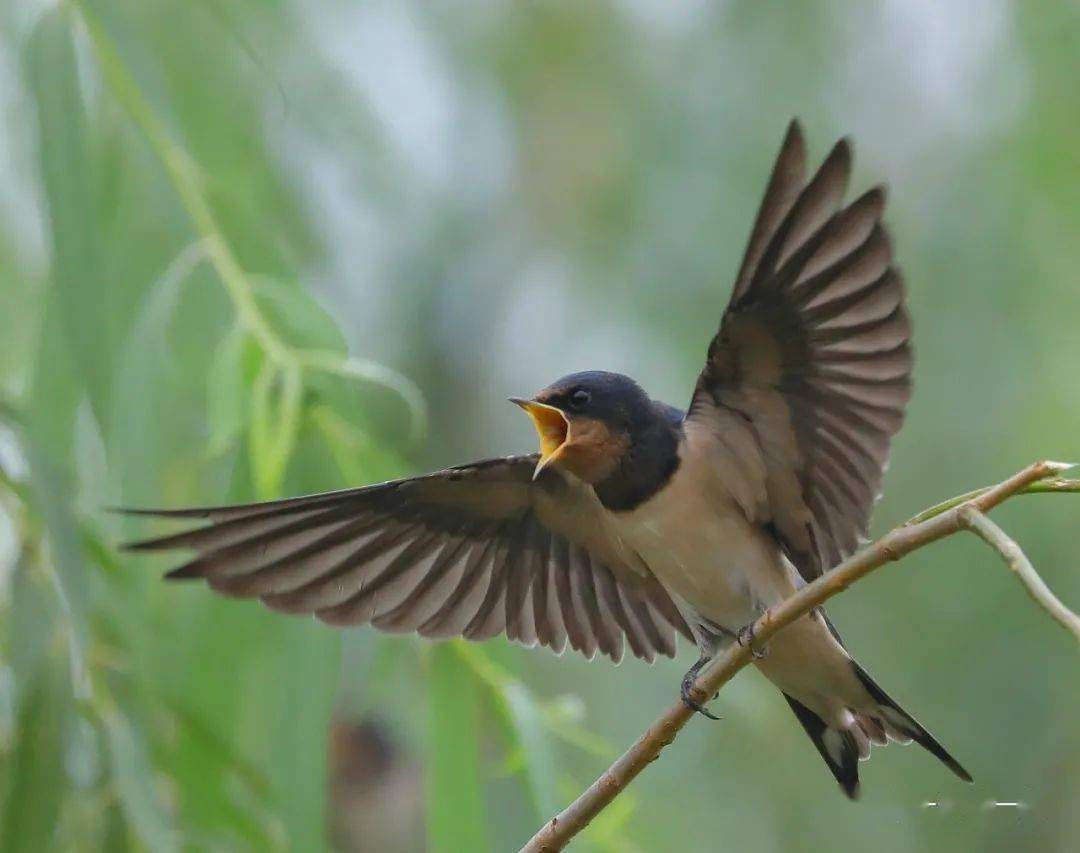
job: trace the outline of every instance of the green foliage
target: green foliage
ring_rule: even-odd
[[[176,141],[126,66],[122,49],[87,5],[45,12],[27,45],[28,77],[39,115],[40,167],[50,217],[51,270],[31,392],[3,412],[11,432],[8,453],[25,472],[4,474],[3,497],[14,524],[17,561],[2,601],[8,741],[2,744],[3,849],[84,848],[165,850],[208,846],[316,849],[324,846],[328,735],[338,669],[338,637],[330,631],[158,585],[145,569],[114,557],[119,526],[77,499],[164,494],[169,502],[278,496],[286,489],[312,488],[400,473],[405,467],[393,442],[364,430],[362,389],[380,386],[401,397],[409,424],[399,450],[413,448],[427,427],[423,401],[413,384],[385,366],[348,355],[339,323],[294,280],[246,272],[214,210],[200,170]],[[434,850],[484,849],[481,697],[526,717],[533,702],[520,684],[485,682],[450,645],[430,656],[428,836]],[[148,203],[175,208],[180,215],[149,239],[175,252],[141,290],[126,286],[134,309],[118,310],[105,274],[121,252],[144,250],[165,260],[157,246],[132,246],[124,228],[102,224],[126,213],[103,186],[103,145],[121,146],[166,177],[132,189]],[[88,100],[77,56],[80,36],[98,64],[90,78],[105,84],[96,102]],[[330,455],[329,482],[300,471],[293,462],[321,447]],[[114,116],[104,141],[89,127]],[[206,290],[221,284],[226,302]],[[215,472],[207,485],[199,470]]]
[[[440,645],[430,655],[431,677],[428,690],[429,735],[430,739],[427,782],[428,812],[428,848],[435,853],[486,849],[479,754],[480,727],[478,690],[465,667],[450,645]]]

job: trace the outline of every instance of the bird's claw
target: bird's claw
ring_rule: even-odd
[[[754,623],[751,622],[739,629],[736,639],[741,647],[748,648],[753,658],[758,660],[766,658],[769,653],[769,649],[767,645],[763,648],[756,648],[754,644],[755,635],[754,632]]]
[[[702,657],[686,673],[681,684],[680,696],[683,703],[690,709],[712,720],[718,720],[721,718],[711,712],[693,698],[692,693],[695,683],[697,674],[709,659],[708,657]]]

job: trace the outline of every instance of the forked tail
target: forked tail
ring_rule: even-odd
[[[955,774],[966,782],[972,782],[971,776],[925,728],[886,694],[859,665],[851,661],[855,674],[876,705],[869,710],[862,709],[852,712],[853,722],[846,730],[830,726],[816,713],[786,693],[784,695],[795,714],[846,795],[856,800],[859,790],[858,762],[869,757],[871,745],[886,745],[890,740],[905,744],[914,741],[936,757]]]

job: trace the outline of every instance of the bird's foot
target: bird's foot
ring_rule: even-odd
[[[769,653],[769,649],[767,645],[762,648],[755,647],[754,642],[755,637],[754,630],[754,624],[752,621],[738,630],[736,639],[740,646],[749,649],[753,658],[758,660],[766,658]]]
[[[719,716],[713,714],[693,698],[692,694],[697,674],[711,658],[703,655],[685,674],[681,684],[680,696],[683,703],[693,711],[699,713],[712,720],[720,720]]]

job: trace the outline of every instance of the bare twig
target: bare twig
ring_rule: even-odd
[[[1032,464],[1005,481],[936,506],[895,529],[766,612],[754,623],[753,635],[760,644],[869,573],[924,546],[974,525],[972,512],[985,519],[983,514],[1013,496],[1031,491],[1075,491],[1074,482],[1058,479],[1071,465],[1049,461]],[[678,700],[659,716],[627,751],[562,812],[547,822],[522,848],[523,853],[537,853],[561,850],[672,742],[694,713]],[[704,702],[753,659],[748,648],[734,643],[715,658],[697,679],[693,693],[695,700]],[[1068,615],[1077,619],[1051,594],[1024,559],[1031,575],[1018,573],[1035,597],[1030,578]],[[1011,550],[1007,561],[1015,557]]]
[[[965,527],[975,533],[999,552],[1008,567],[1018,578],[1034,601],[1038,604],[1080,641],[1080,617],[1068,609],[1045,584],[1017,543],[989,518],[973,506],[964,506],[958,511],[961,521]]]

